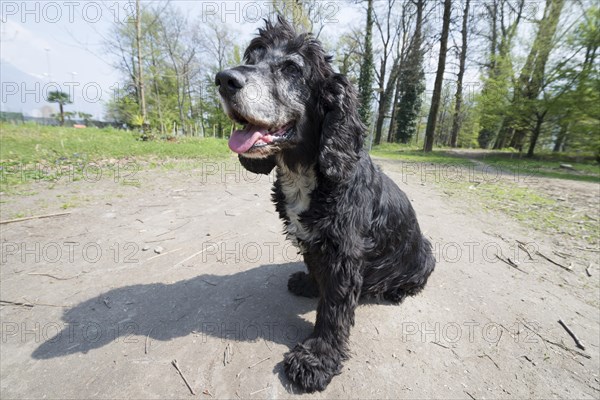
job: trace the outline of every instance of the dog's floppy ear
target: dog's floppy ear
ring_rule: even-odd
[[[319,164],[321,172],[330,179],[336,181],[342,181],[351,176],[359,158],[364,139],[363,134],[365,128],[358,114],[358,102],[356,93],[352,85],[344,75],[334,74],[327,81],[323,88],[321,98],[324,116],[320,141]]]
[[[275,161],[274,156],[270,156],[266,158],[249,158],[238,155],[239,160],[243,167],[249,171],[258,174],[263,174],[268,175],[276,165]]]

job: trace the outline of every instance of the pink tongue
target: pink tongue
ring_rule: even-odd
[[[231,136],[228,143],[230,149],[235,152],[239,154],[244,153],[250,149],[257,141],[268,133],[266,129],[257,127],[252,125],[248,125],[246,129],[234,131]]]

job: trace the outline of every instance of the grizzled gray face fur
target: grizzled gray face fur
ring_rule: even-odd
[[[332,73],[328,57],[319,49],[318,53],[314,51],[315,42],[311,35],[305,34],[296,35],[288,25],[281,27],[277,33],[273,28],[259,31],[259,36],[252,40],[244,55],[245,64],[219,72],[214,80],[218,87],[224,109],[228,116],[243,127],[232,133],[229,143],[231,150],[246,158],[264,158],[274,155],[284,149],[294,148],[299,142],[303,132],[309,128],[311,115],[309,108],[314,102],[319,85],[315,85],[315,80],[322,79],[324,74]],[[321,65],[326,65],[325,71],[318,71]]]

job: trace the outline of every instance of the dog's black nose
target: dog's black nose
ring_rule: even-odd
[[[218,73],[215,78],[215,82],[216,86],[219,86],[219,89],[222,94],[233,94],[245,86],[245,77],[241,72],[234,69],[228,69],[230,70],[225,70]]]

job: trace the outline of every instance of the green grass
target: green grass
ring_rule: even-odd
[[[437,150],[426,153],[413,146],[386,143],[373,147],[370,154],[375,157],[378,157],[408,162],[427,163],[470,166],[473,165],[469,160],[453,155],[443,150]]]
[[[478,184],[471,182],[442,182],[447,193],[461,197],[466,197],[477,208],[493,211],[499,211],[517,220],[527,227],[550,234],[565,234],[585,241],[595,247],[600,239],[600,227],[596,220],[581,211],[577,212],[565,202],[559,201],[541,192],[531,188],[502,180],[483,182]],[[594,214],[593,210],[588,214]]]
[[[230,154],[225,140],[209,138],[182,138],[174,142],[165,140],[145,141],[138,140],[135,133],[112,129],[98,129],[92,128],[82,129],[29,125],[17,125],[0,124],[0,138],[2,145],[0,152],[0,161],[4,163],[9,162],[32,163],[44,161],[52,162],[65,159],[84,159],[88,161],[94,161],[105,158],[145,157],[195,159],[223,158]]]
[[[596,162],[591,160],[576,162],[566,159],[556,158],[540,156],[534,159],[518,158],[518,155],[501,155],[495,154],[479,158],[482,162],[505,171],[516,173],[525,173],[531,176],[537,176],[566,179],[600,183],[600,165]],[[572,165],[574,171],[567,169],[560,168],[561,163]]]
[[[600,165],[595,160],[592,154],[573,154],[541,153],[532,158],[520,157],[518,153],[509,150],[492,152],[486,151],[467,153],[460,155],[444,149],[437,149],[426,154],[419,148],[412,146],[386,143],[372,148],[372,156],[402,161],[469,166],[474,164],[467,158],[476,159],[503,172],[515,174],[516,173],[529,177],[547,177],[600,183]],[[572,165],[574,171],[560,168],[561,163]]]
[[[35,180],[53,180],[88,167],[91,174],[95,171],[90,167],[91,163],[110,168],[118,164],[122,172],[128,162],[146,162],[150,166],[159,166],[170,160],[189,160],[196,163],[205,160],[224,159],[230,157],[231,153],[227,146],[227,140],[210,138],[181,138],[174,141],[161,140],[141,141],[136,133],[113,129],[97,129],[93,128],[81,129],[59,127],[41,126],[30,124],[20,125],[0,124],[0,189],[4,190],[20,183]],[[77,180],[80,174],[76,174],[73,180]]]

